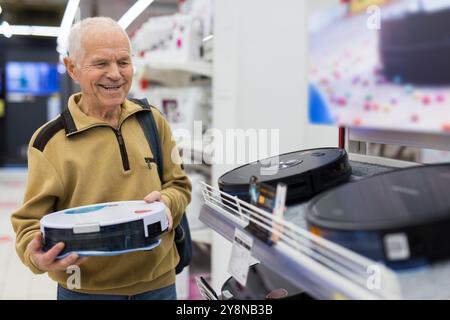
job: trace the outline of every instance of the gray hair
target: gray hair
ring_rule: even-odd
[[[128,35],[122,27],[114,20],[108,17],[90,17],[82,20],[73,25],[70,32],[68,42],[68,55],[76,64],[79,60],[83,53],[82,40],[89,32],[93,32],[99,28],[106,27],[116,29],[122,32],[127,39],[131,50],[131,44],[130,39]]]

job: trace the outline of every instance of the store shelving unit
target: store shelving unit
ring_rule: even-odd
[[[133,61],[136,69],[146,73],[146,77],[152,81],[164,86],[184,86],[192,82],[192,77],[196,77],[201,76],[208,80],[212,77],[212,63],[204,61],[180,62],[173,62],[153,61],[147,58],[135,57]],[[188,172],[195,172],[200,173],[208,179],[211,177],[211,166],[202,162],[204,151],[196,146],[186,146],[179,143],[178,148],[185,164],[185,170]],[[211,244],[211,229],[204,227],[202,228],[193,228],[191,231],[192,241],[207,244]],[[191,159],[182,156],[190,153]]]
[[[209,77],[213,76],[212,75],[212,63],[205,61],[198,60],[200,61],[181,62],[159,61],[153,61],[153,60],[141,57],[135,57],[133,60],[136,67],[139,68],[146,66],[152,70],[175,71],[184,72],[201,75]]]
[[[155,62],[149,61],[147,64],[150,70],[161,71],[167,71],[169,70],[175,72],[184,72],[192,74],[195,74],[207,77],[212,77],[212,64],[207,62],[202,61],[186,62],[180,63],[182,62],[173,63],[175,62]]]
[[[307,230],[304,218],[304,213],[307,203],[289,207],[283,220],[277,218],[258,208],[208,185],[203,184],[203,194],[205,202],[200,214],[200,220],[229,241],[233,240],[235,229],[240,229],[251,235],[246,228],[250,220],[267,231],[278,233],[280,240],[271,246],[256,237],[253,238],[252,256],[273,271],[278,273],[314,297],[320,299],[448,299],[450,295],[450,281],[448,275],[450,271],[450,262],[435,264],[423,268],[399,272],[395,272],[378,263],[334,243],[318,237]],[[354,167],[370,173],[376,172],[377,166],[361,163],[353,163]],[[381,171],[389,170],[385,167],[380,167]],[[273,229],[274,224],[282,228]]]
[[[144,70],[144,71],[152,81],[161,83],[165,85],[172,86],[184,85],[185,84],[191,82],[192,77],[203,77],[208,78],[212,77],[212,63],[204,61],[175,62],[163,61],[155,61],[147,58],[135,57],[133,60],[136,70]]]

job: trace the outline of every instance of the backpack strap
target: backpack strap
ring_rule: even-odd
[[[146,112],[141,112],[137,113],[137,118],[143,130],[149,145],[157,163],[158,172],[162,185],[163,183],[163,155],[159,136],[155,120],[153,116],[153,112],[152,107],[157,109],[148,103],[147,99],[134,99],[128,99],[137,104],[141,105],[143,109],[147,109],[151,111],[150,113]],[[180,258],[180,260],[175,269],[176,274],[179,274],[185,267],[189,265],[192,259],[192,242],[188,220],[184,212],[180,222],[174,229],[175,234],[174,239]]]
[[[153,115],[152,106],[148,103],[147,99],[135,99],[133,98],[129,100],[140,105],[144,109],[150,110],[150,113],[145,112],[141,112],[137,113],[137,118],[144,133],[151,150],[156,162],[157,166],[158,173],[162,184],[164,183],[164,179],[163,175],[164,171],[163,164],[163,155],[161,147],[160,139],[155,120]]]

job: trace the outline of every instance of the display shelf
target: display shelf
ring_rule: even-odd
[[[212,77],[212,63],[204,61],[176,62],[162,61],[152,61],[146,58],[134,58],[133,62],[136,69],[144,73],[145,77],[154,82],[158,82],[164,85],[171,86],[182,86],[191,83],[193,76],[200,76],[208,79]]]
[[[250,220],[268,231],[277,233],[280,240],[273,245],[269,245],[254,236],[252,251],[252,256],[273,271],[278,273],[314,297],[321,299],[450,299],[450,280],[448,276],[450,269],[450,263],[446,262],[400,272],[395,272],[385,266],[329,241],[310,233],[306,228],[304,214],[307,203],[289,207],[283,220],[273,216],[266,212],[239,199],[203,183],[203,192],[205,203],[200,212],[200,220],[228,240],[232,241],[236,229],[240,229],[251,235],[246,228]],[[368,175],[392,169],[367,164],[353,163],[357,171],[362,168]],[[274,225],[279,227],[274,229]]]
[[[195,74],[207,77],[212,77],[212,64],[208,62],[201,61],[187,62],[155,62],[150,61],[144,62],[151,70],[160,71],[164,71],[183,72],[188,73]]]

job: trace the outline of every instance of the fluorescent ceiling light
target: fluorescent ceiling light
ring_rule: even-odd
[[[12,35],[11,27],[7,21],[3,21],[3,22],[0,26],[0,33],[2,33],[6,38],[10,38]]]
[[[13,35],[35,36],[52,37],[57,37],[59,33],[59,27],[45,26],[21,25],[10,25],[6,22],[2,22],[4,23],[0,27],[0,33],[9,38]]]
[[[62,20],[58,37],[57,42],[57,51],[62,54],[66,54],[67,49],[68,45],[68,37],[74,20],[78,9],[80,0],[69,0],[67,4],[65,12]]]
[[[128,28],[131,23],[154,1],[155,0],[139,0],[119,19],[118,23],[124,30]]]
[[[0,15],[2,12],[2,7],[0,5]]]

